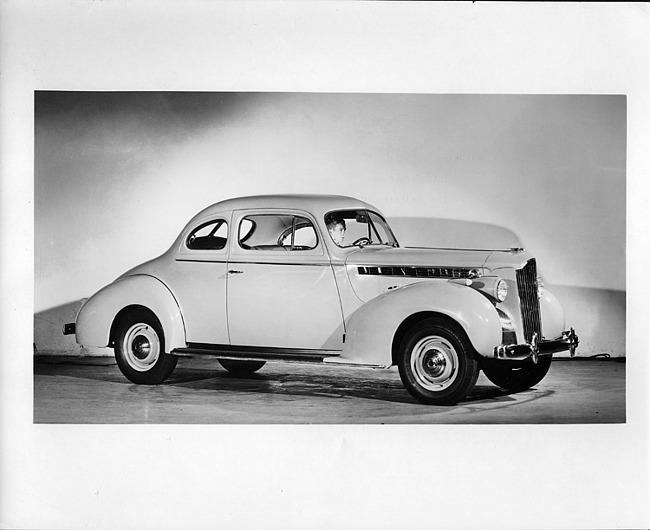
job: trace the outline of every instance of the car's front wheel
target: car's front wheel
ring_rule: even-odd
[[[164,336],[159,320],[149,311],[144,309],[138,309],[130,312],[121,319],[117,326],[114,343],[114,350],[117,363],[124,376],[132,382],[138,384],[152,385],[161,383],[171,375],[177,363],[178,357],[165,353]]]
[[[220,359],[219,362],[227,371],[235,375],[242,376],[250,375],[256,372],[263,367],[267,363],[263,361],[235,360],[229,359]]]
[[[529,360],[521,362],[515,361],[511,361],[487,360],[482,364],[482,368],[485,375],[492,383],[501,388],[514,391],[523,391],[536,385],[548,374],[552,359],[552,355],[541,356],[536,364]]]
[[[468,395],[474,386],[478,377],[478,364],[474,357],[473,349],[463,330],[458,325],[441,318],[431,318],[422,321],[414,326],[401,342],[398,359],[398,365],[400,376],[405,387],[413,397],[425,404],[440,405],[453,405]]]

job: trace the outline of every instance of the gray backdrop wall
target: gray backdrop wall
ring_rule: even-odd
[[[74,319],[79,299],[90,295],[128,269],[163,252],[191,216],[206,205],[234,196],[264,193],[335,193],[355,196],[377,205],[390,219],[401,242],[408,245],[481,246],[520,244],[535,254],[547,285],[561,299],[567,312],[567,323],[577,328],[582,338],[581,355],[604,353],[625,356],[626,152],[626,100],[624,96],[436,95],[277,93],[129,93],[35,92],[35,347],[37,352],[80,353],[72,338],[61,336],[61,325]],[[111,354],[109,349],[83,352]]]

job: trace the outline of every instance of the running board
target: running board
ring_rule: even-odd
[[[185,348],[176,348],[170,353],[174,355],[183,356],[205,355],[214,357],[219,359],[242,360],[269,361],[297,362],[302,363],[323,363],[325,359],[340,356],[340,351],[266,347],[220,345],[191,343]]]

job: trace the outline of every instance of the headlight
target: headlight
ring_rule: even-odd
[[[543,295],[544,291],[544,283],[541,277],[537,277],[537,287],[538,285],[537,292],[538,298],[541,299]]]
[[[499,280],[496,287],[496,295],[497,299],[501,302],[505,301],[507,297],[508,292],[508,288],[507,283],[503,280]]]

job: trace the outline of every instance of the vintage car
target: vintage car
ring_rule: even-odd
[[[140,384],[160,384],[173,372],[179,356],[211,355],[233,374],[252,374],[270,360],[381,368],[397,366],[403,384],[414,398],[425,404],[450,405],[469,395],[482,368],[488,379],[499,387],[517,391],[536,385],[548,372],[554,351],[575,350],[579,341],[573,329],[565,330],[564,309],[538,278],[535,258],[520,248],[490,250],[401,248],[384,217],[374,206],[353,198],[340,196],[284,195],[229,199],[204,209],[188,223],[166,253],[127,272],[83,303],[74,323],[64,325],[64,333],[76,335],[76,341],[83,346],[113,347],[119,368],[130,381]]]

